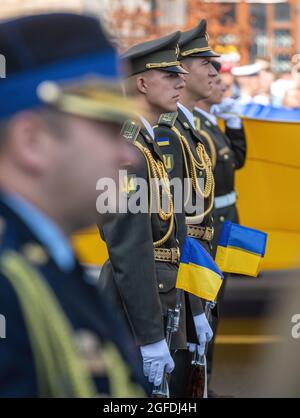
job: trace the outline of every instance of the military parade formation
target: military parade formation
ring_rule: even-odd
[[[246,156],[246,139],[241,118],[234,112],[223,112],[220,105],[226,90],[220,72],[219,56],[210,45],[206,19],[201,20],[195,28],[138,44],[119,55],[113,42],[95,18],[68,13],[54,13],[17,18],[0,24],[0,51],[7,59],[7,76],[0,84],[2,102],[0,116],[0,312],[6,319],[6,339],[0,339],[0,397],[140,397],[191,398],[218,397],[210,388],[215,340],[229,273],[214,265],[224,222],[239,223],[235,185],[235,171],[243,167]],[[109,257],[96,280],[89,276],[74,254],[69,237],[80,229],[95,224],[99,227],[99,236],[105,241]],[[146,195],[147,204],[144,210],[113,211],[101,214],[96,209],[96,182],[103,177],[118,183],[119,170],[127,171],[119,186],[129,206]],[[177,285],[188,241],[197,253],[189,262],[195,265],[202,256],[203,273],[189,280],[199,280],[202,294]],[[207,271],[223,277],[217,290]],[[177,194],[176,183],[187,186]],[[147,186],[145,190],[139,187],[139,179]],[[44,36],[37,36],[42,27]]]

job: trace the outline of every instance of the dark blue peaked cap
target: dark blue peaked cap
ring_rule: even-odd
[[[36,107],[44,103],[53,105],[64,111],[94,118],[98,114],[98,119],[111,119],[111,113],[115,113],[113,118],[117,121],[124,109],[124,102],[120,107],[116,97],[116,84],[120,79],[120,67],[117,52],[112,45],[97,19],[87,16],[68,13],[52,13],[23,17],[7,21],[0,24],[0,54],[6,58],[6,78],[0,80],[0,118],[8,117],[19,111]],[[71,92],[71,96],[76,99],[76,106],[65,107],[64,86],[70,84],[74,86],[86,83],[89,79],[96,83],[93,87],[94,91],[105,89],[105,100],[96,94],[97,100],[89,88],[87,93],[81,89],[80,94]],[[114,91],[114,100],[110,100],[108,93]],[[121,100],[120,92],[117,97]],[[82,102],[84,95],[85,103]],[[82,100],[79,104],[78,98]]]

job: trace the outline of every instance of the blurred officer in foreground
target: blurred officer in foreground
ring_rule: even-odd
[[[107,294],[112,294],[114,301],[120,307],[121,315],[125,317],[139,347],[143,358],[144,372],[150,382],[157,386],[161,385],[164,369],[170,373],[174,367],[174,362],[171,356],[178,349],[186,350],[187,341],[198,342],[187,296],[182,291],[180,300],[181,306],[179,330],[172,336],[171,347],[168,347],[165,337],[168,309],[175,309],[177,292],[175,288],[179,259],[179,249],[176,233],[175,217],[168,176],[160,148],[154,140],[153,125],[157,124],[159,118],[162,113],[176,111],[180,94],[185,85],[182,75],[187,73],[178,63],[178,42],[180,31],[162,38],[134,46],[124,54],[123,59],[128,62],[129,74],[127,89],[133,93],[141,109],[140,124],[130,121],[125,124],[123,130],[124,138],[132,142],[137,149],[143,162],[139,171],[128,168],[128,173],[125,179],[125,190],[130,204],[138,190],[137,179],[143,179],[148,183],[143,195],[148,201],[145,213],[128,210],[126,214],[118,214],[103,226],[101,233],[107,244],[109,253],[109,260],[103,267],[99,281]],[[158,189],[157,180],[162,183],[162,190]],[[168,201],[163,207],[163,196]],[[171,375],[171,396],[173,380]],[[177,382],[182,388],[184,382]]]
[[[211,94],[207,99],[198,102],[194,110],[196,128],[206,143],[206,148],[208,151],[214,167],[215,189],[214,212],[214,237],[212,242],[213,248],[213,255],[215,256],[223,222],[227,220],[238,223],[238,214],[236,204],[237,199],[234,184],[235,171],[244,165],[246,154],[246,144],[244,132],[240,118],[232,114],[228,118],[225,122],[225,133],[221,131],[217,123],[217,117],[210,112],[214,105],[216,112],[217,107],[222,101],[223,95],[226,89],[219,74],[213,80],[213,86]],[[212,324],[215,338],[220,315],[226,282],[226,278],[223,283],[217,299],[218,303],[218,315],[213,317],[214,319]],[[211,378],[212,368],[213,340],[210,344],[207,356],[208,366],[208,377]],[[219,73],[221,67],[220,63],[214,61],[212,64]]]
[[[196,130],[194,122],[193,112],[195,105],[198,100],[207,98],[211,94],[212,86],[212,80],[217,74],[210,61],[217,55],[213,52],[208,44],[208,36],[206,30],[206,21],[202,20],[196,28],[190,31],[182,33],[179,41],[180,53],[180,58],[182,65],[189,73],[186,77],[186,85],[181,94],[176,113],[162,115],[155,130],[156,139],[166,160],[171,162],[168,166],[170,178],[180,178],[183,184],[186,179],[190,179],[192,186],[187,194],[190,193],[190,200],[184,195],[185,225],[178,219],[178,235],[181,248],[187,235],[198,240],[205,249],[210,253],[213,234],[213,228],[211,214],[213,208],[214,192],[214,181],[211,161],[205,149],[204,142],[201,136]],[[198,298],[191,296],[191,308],[200,345],[200,350],[204,352],[205,345],[212,337],[212,331]],[[178,363],[186,364],[191,362],[192,357],[188,358],[186,351],[178,351],[176,355]],[[182,386],[182,381],[187,387],[188,375],[174,377]],[[186,201],[192,202],[194,207],[192,211],[185,205]],[[179,385],[175,390],[176,396],[182,396]],[[196,350],[195,344],[189,344],[189,350],[192,352]],[[197,198],[200,203],[199,207],[195,208]]]
[[[92,224],[97,218],[95,207],[97,180],[102,177],[116,178],[120,165],[134,157],[129,147],[119,136],[120,126],[131,114],[132,105],[123,99],[116,85],[119,76],[117,54],[94,18],[70,14],[34,15],[0,24],[0,51],[7,59],[7,79],[1,80],[0,89],[1,100],[0,187],[1,250],[0,255],[0,310],[6,321],[6,338],[0,340],[0,396],[37,397],[91,397],[97,395],[118,397],[137,396],[144,392],[135,383],[144,381],[132,343],[124,329],[119,324],[92,282],[86,277],[71,248],[69,237],[74,231]]]

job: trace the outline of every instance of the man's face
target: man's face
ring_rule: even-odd
[[[222,73],[221,76],[223,85],[224,85],[225,90],[224,94],[224,98],[231,97],[233,96],[233,90],[234,78],[232,74],[230,73]]]
[[[211,62],[211,58],[205,57],[191,57],[183,61],[183,66],[189,73],[186,77],[186,89],[189,93],[192,98],[196,101],[206,99],[209,97],[212,92],[212,81],[214,77],[218,74],[214,67],[212,66]]]
[[[146,90],[145,91],[147,97],[147,101],[151,106],[161,110],[161,113],[170,112],[175,112],[177,109],[177,104],[180,99],[180,93],[185,85],[185,76],[181,75],[181,74],[164,71],[155,70],[151,70],[143,74],[144,81]]]
[[[216,104],[220,104],[224,96],[224,94],[226,90],[226,88],[221,78],[220,74],[217,75],[217,76],[213,78],[212,85],[212,90],[211,94],[207,100],[211,105]]]
[[[2,144],[0,155],[0,183],[2,188],[19,193],[37,206],[54,220],[65,232],[69,233],[97,222],[101,223],[103,219],[96,210],[97,199],[104,189],[103,184],[97,192],[97,182],[101,179],[109,179],[109,203],[104,205],[109,210],[118,208],[117,204],[119,170],[139,163],[137,155],[138,151],[135,147],[125,141],[120,135],[121,126],[117,124],[96,121],[81,117],[69,115],[46,109],[37,112],[29,111],[20,112],[14,116],[7,122],[5,132],[5,140]]]

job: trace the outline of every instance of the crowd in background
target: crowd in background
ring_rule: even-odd
[[[237,67],[233,67],[229,64],[223,63],[221,71],[223,81],[226,86],[225,96],[236,99],[240,105],[245,105],[250,103],[254,103],[267,106],[270,105],[278,107],[284,107],[290,109],[300,109],[300,78],[293,71],[284,73],[276,74],[272,71],[270,63],[264,59],[258,59],[255,63],[247,66]]]

